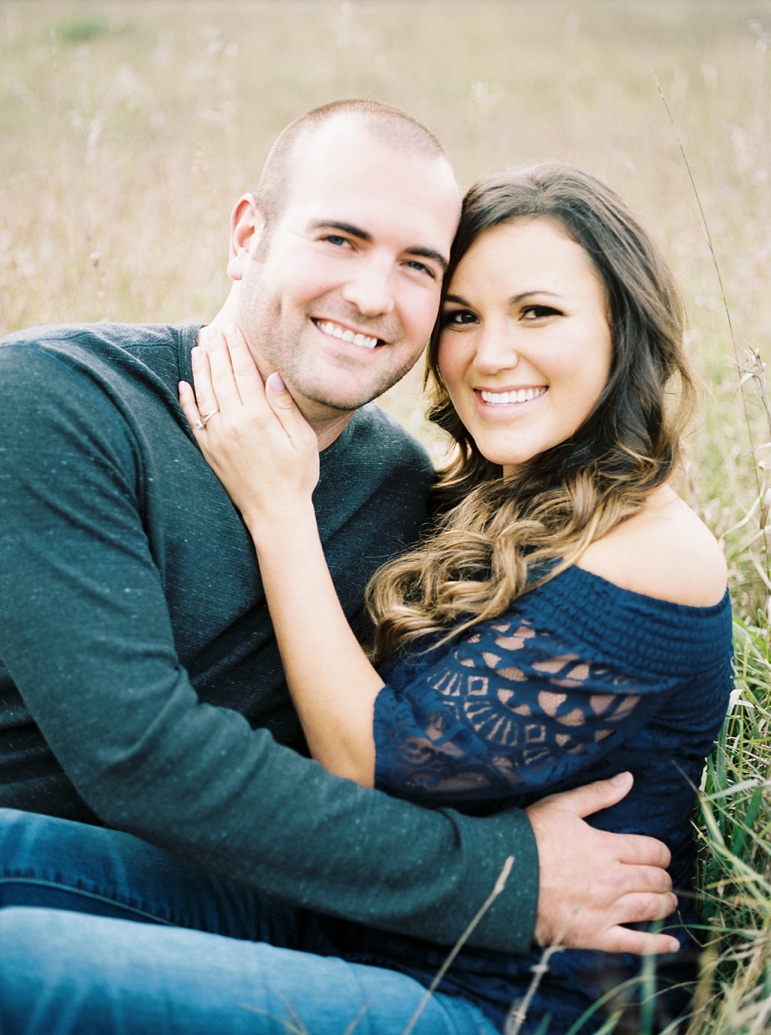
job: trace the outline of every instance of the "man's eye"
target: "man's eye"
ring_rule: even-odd
[[[342,247],[348,245],[349,241],[346,237],[339,235],[327,235],[322,239],[326,242],[336,246],[337,247]]]
[[[408,260],[406,264],[409,268],[413,269],[420,273],[428,276],[432,279],[436,279],[436,274],[433,268],[418,260]]]

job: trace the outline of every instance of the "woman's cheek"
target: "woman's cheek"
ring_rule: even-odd
[[[460,378],[464,365],[463,350],[459,341],[453,340],[454,336],[445,331],[440,340],[437,357],[437,364],[440,373],[449,390],[452,384]]]

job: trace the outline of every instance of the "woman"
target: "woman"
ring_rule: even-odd
[[[433,394],[431,417],[452,435],[458,448],[436,489],[444,514],[430,539],[376,575],[370,595],[376,626],[372,664],[353,639],[335,597],[315,530],[311,496],[317,469],[315,443],[276,372],[269,377],[264,397],[253,369],[234,371],[221,341],[194,362],[199,411],[221,411],[196,435],[205,455],[236,502],[253,537],[289,684],[312,752],[330,771],[411,799],[485,810],[514,805],[627,768],[636,774],[633,793],[601,819],[606,828],[652,834],[669,843],[675,887],[688,888],[695,858],[689,820],[703,763],[725,712],[730,685],[730,616],[724,559],[709,531],[667,485],[678,461],[678,433],[692,395],[682,349],[682,308],[671,274],[623,201],[595,179],[566,166],[544,166],[521,175],[485,179],[467,194],[427,368]],[[521,1030],[534,1030],[547,1013],[563,1032],[621,979],[633,983],[640,968],[632,959],[573,951],[553,956]],[[525,996],[539,952],[514,960],[462,952],[441,988],[476,1002],[501,1028],[510,1005]],[[393,936],[351,928],[342,935],[343,953],[403,969],[428,985],[442,961],[440,952]],[[666,925],[689,948],[685,922],[696,920],[687,906]],[[672,993],[660,999],[662,1024],[683,1001]],[[182,403],[193,427],[199,415],[191,390],[183,388]],[[689,968],[682,965],[662,974],[662,983],[682,980]],[[679,407],[668,398],[674,380],[680,383]]]
[[[236,331],[194,353],[195,390],[181,386],[181,402],[202,450],[238,506],[254,540],[289,685],[313,755],[334,773],[408,798],[482,812],[523,805],[550,793],[629,769],[635,774],[634,790],[597,820],[608,829],[651,834],[668,842],[675,887],[688,888],[695,860],[690,818],[700,773],[726,709],[730,687],[731,627],[724,560],[710,533],[667,485],[678,461],[678,433],[692,392],[682,348],[682,308],[669,271],[625,204],[602,183],[569,167],[553,165],[482,181],[467,194],[428,362],[433,418],[453,436],[458,449],[436,486],[437,524],[422,546],[381,570],[370,589],[375,631],[371,657],[360,649],[337,602],[317,535],[311,498],[318,471],[317,442],[274,371],[264,387]],[[611,1015],[638,1032],[645,1014],[661,1028],[688,1002],[679,984],[692,978],[692,941],[686,927],[698,919],[687,903],[664,924],[683,949],[657,972],[634,957],[572,950],[554,953],[534,979],[541,951],[520,958],[462,948],[442,980],[437,998],[458,1032],[596,1032]],[[258,950],[277,967],[300,967],[310,991],[296,1009],[301,1017],[330,957],[352,964],[363,981],[379,967],[430,987],[446,956],[434,945],[318,917],[318,956],[236,943],[226,951],[231,972]],[[163,932],[174,941],[172,965],[184,976],[187,961],[177,948],[215,952],[213,937],[195,932]],[[348,1030],[396,1033],[393,1007],[378,1021],[367,1002]],[[162,980],[133,1009],[165,1001]],[[254,1031],[272,1030],[262,1009],[253,1015]],[[679,382],[680,402],[670,406],[671,383]],[[185,994],[193,1001],[201,991],[192,978]],[[419,1020],[433,1033],[429,1004]],[[119,936],[98,951],[115,950]]]

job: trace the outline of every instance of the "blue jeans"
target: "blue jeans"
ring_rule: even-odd
[[[494,1035],[494,1027],[471,1003],[441,995],[426,997],[425,989],[409,977],[390,970],[200,932],[56,910],[16,907],[0,911],[0,1031],[5,1035],[231,1035],[307,1033],[311,1035],[399,1035],[409,1030],[415,1035]]]
[[[495,1026],[470,1002],[441,994],[427,997],[425,988],[410,977],[391,970],[339,959],[317,916],[271,900],[246,887],[216,877],[131,836],[46,817],[0,809],[0,905],[8,906],[0,911],[0,1034],[5,1035],[147,1035],[238,1035],[259,1032],[317,1035],[398,1035],[408,1030],[414,1035],[495,1035]]]
[[[295,948],[313,914],[294,909],[260,894],[256,889],[224,879],[128,834],[62,819],[8,809],[0,809],[0,907],[18,905],[43,907],[201,930],[240,939],[269,942]]]

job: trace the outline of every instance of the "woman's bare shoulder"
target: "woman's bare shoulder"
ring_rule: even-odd
[[[628,590],[675,603],[691,606],[711,606],[720,602],[725,594],[727,575],[724,555],[713,535],[689,506],[667,487],[653,495],[643,511],[624,522],[604,537],[591,544],[578,561],[578,566]]]

